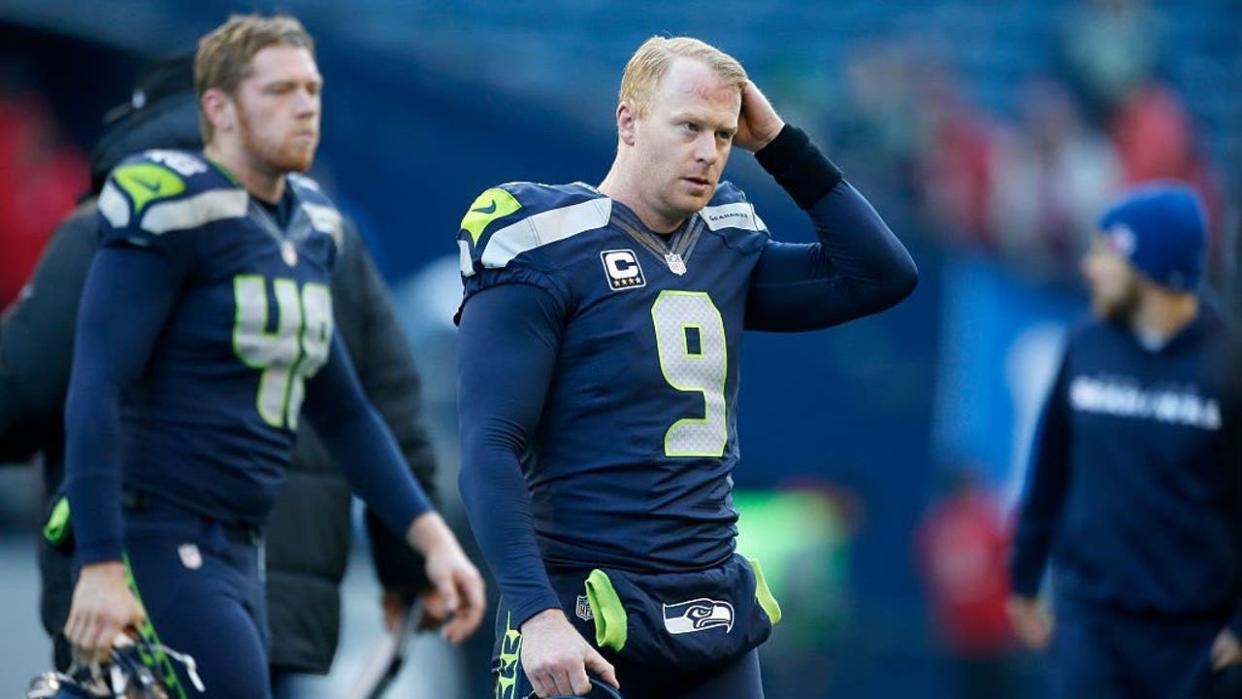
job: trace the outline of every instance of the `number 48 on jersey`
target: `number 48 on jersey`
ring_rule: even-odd
[[[299,288],[295,279],[275,278],[271,283],[278,314],[275,331],[268,331],[269,304],[266,278],[258,275],[240,275],[234,278],[234,292],[237,312],[233,336],[234,351],[244,364],[261,372],[256,404],[261,418],[271,427],[295,429],[304,396],[304,381],[312,377],[327,361],[333,328],[332,302],[329,288],[322,284],[308,283]]]

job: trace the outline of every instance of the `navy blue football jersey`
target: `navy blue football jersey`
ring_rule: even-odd
[[[459,244],[466,305],[472,295],[495,285],[518,283],[538,286],[555,298],[565,323],[539,426],[524,464],[540,550],[549,568],[595,565],[666,570],[694,569],[720,562],[733,552],[737,515],[731,503],[731,472],[738,458],[736,419],[739,355],[750,280],[769,233],[739,188],[722,182],[710,204],[670,235],[653,234],[630,209],[582,183],[559,186],[512,182],[480,194],[462,222]]]
[[[101,246],[138,246],[155,252],[180,271],[182,283],[143,374],[123,400],[122,458],[125,488],[153,493],[182,507],[220,519],[257,524],[266,517],[292,447],[306,381],[328,360],[333,324],[330,276],[341,234],[341,216],[312,180],[291,174],[287,179],[294,212],[284,226],[224,170],[196,153],[153,150],[128,159],[113,171],[99,197]],[[123,322],[125,308],[115,312]]]

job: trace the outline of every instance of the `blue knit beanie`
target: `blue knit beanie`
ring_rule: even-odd
[[[1112,246],[1126,257],[1141,274],[1160,285],[1178,291],[1194,291],[1197,287],[1203,270],[1207,235],[1204,207],[1197,194],[1186,185],[1174,182],[1156,182],[1130,191],[1101,217],[1099,227]]]

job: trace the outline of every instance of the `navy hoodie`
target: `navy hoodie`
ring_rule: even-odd
[[[1159,350],[1146,349],[1126,325],[1096,320],[1073,331],[1038,430],[1015,540],[1011,574],[1015,594],[1034,597],[1050,554],[1058,593],[1123,612],[1156,617],[1216,620],[1242,633],[1242,460],[1239,456],[1239,358],[1235,337],[1219,314],[1204,304],[1196,318]]]

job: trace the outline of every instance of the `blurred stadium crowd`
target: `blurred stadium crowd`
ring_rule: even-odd
[[[1067,8],[1050,56],[1044,57],[1042,70],[1015,77],[1006,100],[1010,108],[1001,112],[980,101],[968,76],[953,68],[952,53],[900,39],[861,44],[842,67],[844,89],[826,125],[837,155],[868,190],[892,192],[894,207],[909,212],[945,244],[976,249],[1044,282],[1072,282],[1077,259],[1104,203],[1123,188],[1154,179],[1176,179],[1192,183],[1209,202],[1214,222],[1221,222],[1222,162],[1210,151],[1207,134],[1188,110],[1184,91],[1168,80],[1164,33],[1172,19],[1142,2],[1100,1]]]
[[[824,362],[822,380],[841,382],[840,402],[810,410],[857,413],[829,435],[862,445],[794,447],[788,460],[766,432],[795,427],[766,415],[790,380],[760,388],[753,366],[741,424],[749,439],[739,475],[742,544],[785,560],[769,577],[790,614],[764,654],[770,697],[1036,696],[1040,663],[1015,651],[1004,614],[1007,517],[1051,351],[1042,343],[1036,359],[1020,354],[1032,328],[1061,327],[1082,309],[1076,266],[1105,202],[1125,187],[1157,178],[1190,182],[1208,203],[1212,234],[1208,274],[1220,304],[1235,306],[1239,198],[1242,182],[1242,6],[1233,0],[1097,0],[1045,2],[1009,0],[984,6],[960,0],[883,2],[627,2],[379,2],[200,3],[194,10],[161,5],[129,16],[137,36],[166,38],[145,50],[73,3],[0,0],[0,81],[0,307],[16,299],[48,236],[90,184],[89,155],[104,107],[126,100],[129,80],[142,59],[181,48],[232,10],[291,10],[316,34],[328,83],[321,173],[359,220],[396,295],[426,380],[425,400],[449,494],[455,475],[451,331],[444,311],[455,303],[454,221],[481,186],[508,179],[568,180],[601,176],[612,139],[609,116],[623,59],[647,34],[698,34],[740,57],[786,118],[810,131],[912,249],[926,280],[914,307],[826,338],[800,355]],[[361,128],[332,80],[354,48],[367,52],[350,70],[375,73],[380,86],[403,79],[433,86],[395,98],[417,117],[400,137]],[[42,498],[30,469],[6,469],[0,476],[0,524],[14,541],[32,534]],[[453,141],[417,131],[457,119],[463,135],[506,147],[533,123],[544,131],[492,167],[461,162]],[[102,72],[50,79],[39,37],[108,48]],[[357,162],[381,161],[393,169],[372,174],[378,182],[404,172],[409,184],[387,185],[386,199],[362,190]],[[0,663],[0,692],[10,692],[38,668]],[[433,202],[415,223],[398,200],[407,185]],[[749,345],[763,362],[789,349],[777,339]],[[25,564],[26,547],[4,547],[0,570]],[[34,620],[23,618],[14,633],[33,645],[42,637]],[[968,377],[962,368],[987,352],[998,355]],[[6,620],[32,600],[0,601]],[[518,124],[503,132],[486,124],[511,114]],[[130,12],[141,3],[103,2],[112,12]],[[736,180],[751,176],[748,162],[730,164]],[[462,666],[485,670],[477,648]],[[94,83],[78,100],[71,89],[76,80]],[[363,105],[373,111],[389,97],[383,92]],[[401,129],[399,110],[381,129]]]
[[[836,9],[775,2],[762,9],[726,2],[716,12],[750,12],[761,31],[749,32],[740,17],[714,31],[717,40],[745,58],[787,112],[826,139],[834,155],[890,217],[945,244],[980,250],[1045,281],[1066,281],[1102,202],[1125,186],[1167,177],[1192,183],[1208,201],[1215,235],[1213,263],[1220,269],[1232,165],[1238,152],[1237,101],[1228,94],[1236,78],[1236,5],[1210,0],[1182,5],[1126,0],[1051,3],[1011,2],[974,14],[964,3],[923,0],[869,9],[846,2]],[[696,22],[691,9],[655,11],[640,4],[629,12],[557,3],[502,8],[483,3],[448,3],[436,8],[418,6],[381,9],[349,20],[355,34],[390,27],[368,40],[383,45],[404,16],[419,24],[444,20],[447,27],[419,27],[430,40],[403,49],[436,64],[462,59],[446,46],[464,22],[478,22],[470,31],[480,46],[499,45],[504,60],[456,61],[454,73],[480,68],[478,80],[533,95],[600,128],[599,110],[582,106],[607,99],[613,85],[605,55],[625,37]],[[50,104],[36,70],[21,59],[10,61],[0,79],[0,159],[5,165],[3,234],[7,252],[0,282],[0,300],[10,301],[18,291],[51,227],[85,185],[90,133],[74,133],[85,115],[67,127]],[[556,66],[576,59],[594,78],[567,91]],[[583,25],[597,20],[622,30],[592,46]],[[770,34],[787,37],[797,49],[786,54],[762,41]],[[302,15],[338,19],[328,3],[311,3]],[[542,20],[561,11],[569,22],[545,28]],[[647,9],[659,20],[646,23]]]

